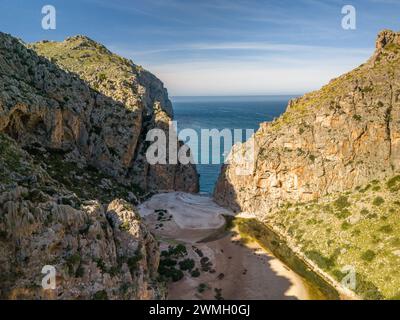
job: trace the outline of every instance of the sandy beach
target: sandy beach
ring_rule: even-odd
[[[209,271],[202,271],[199,277],[193,277],[187,273],[180,281],[169,284],[168,299],[186,299],[190,300],[215,299],[216,292],[220,292],[220,296],[225,299],[240,300],[247,300],[260,299],[264,300],[289,299],[297,299],[304,300],[309,299],[307,287],[302,278],[288,268],[280,261],[254,243],[243,243],[237,233],[225,230],[225,220],[223,215],[234,215],[228,210],[220,207],[212,201],[209,197],[178,192],[158,194],[139,206],[139,211],[152,231],[160,241],[161,250],[167,250],[169,245],[180,243],[186,246],[189,258],[196,262],[196,266],[201,265],[202,258],[207,257],[211,265]],[[159,212],[165,212],[165,216],[160,223]],[[199,290],[200,285],[204,290]]]

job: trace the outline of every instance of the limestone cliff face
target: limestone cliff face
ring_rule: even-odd
[[[37,145],[54,150],[61,150],[67,159],[72,159],[82,165],[90,165],[115,178],[121,183],[134,185],[144,191],[153,191],[164,189],[194,192],[198,191],[198,176],[194,167],[177,165],[165,166],[149,166],[144,158],[145,148],[145,137],[148,130],[159,126],[158,122],[167,123],[172,117],[172,109],[166,90],[158,79],[131,62],[111,53],[103,46],[85,37],[77,36],[60,43],[42,42],[30,47],[49,58],[52,62],[38,55],[14,38],[0,33],[0,131],[5,132],[26,147]]]
[[[320,90],[290,101],[287,111],[278,119],[271,123],[263,123],[258,131],[247,144],[255,143],[254,170],[248,175],[237,175],[237,170],[242,165],[234,163],[223,168],[215,190],[215,198],[218,203],[235,209],[256,212],[262,215],[287,202],[301,202],[313,200],[330,193],[351,189],[374,179],[382,179],[390,176],[400,169],[400,34],[389,31],[384,31],[379,34],[374,55],[370,60],[356,69],[332,81]],[[246,145],[234,147],[232,154],[243,151]]]
[[[125,200],[117,199],[104,206],[99,200],[87,200],[80,198],[60,183],[51,178],[41,164],[36,164],[30,155],[19,147],[12,139],[0,133],[0,298],[5,299],[152,299],[161,298],[165,295],[155,280],[159,261],[159,252],[157,242],[140,220],[135,208]],[[42,268],[47,265],[53,266],[56,271],[56,290],[44,290],[42,286]]]

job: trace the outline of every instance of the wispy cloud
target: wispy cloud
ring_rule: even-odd
[[[149,69],[165,82],[170,91],[174,95],[243,94],[299,93],[316,89],[333,78],[356,67],[365,61],[373,53],[373,44],[368,48],[349,48],[328,46],[282,43],[234,41],[230,42],[191,42],[143,50],[138,50],[117,46],[110,46],[112,50],[133,60]]]
[[[368,48],[343,48],[323,46],[303,45],[296,45],[284,43],[248,42],[234,42],[210,43],[204,42],[202,43],[188,43],[170,46],[165,46],[161,48],[155,48],[147,50],[139,50],[129,49],[115,45],[108,45],[112,50],[123,55],[131,57],[150,56],[148,55],[172,52],[190,52],[192,53],[204,51],[229,51],[225,53],[237,51],[256,51],[266,53],[275,53],[280,52],[302,54],[300,53],[325,54],[341,54],[350,56],[357,55],[367,55],[371,53],[372,47]]]

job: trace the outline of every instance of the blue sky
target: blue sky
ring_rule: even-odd
[[[171,95],[226,95],[297,94],[316,89],[331,79],[363,63],[372,53],[377,32],[384,28],[400,30],[400,0],[276,0],[272,1],[240,0],[205,0],[201,1],[181,0],[79,0],[49,0],[45,1],[29,0],[0,0],[0,31],[6,32],[30,42],[44,39],[61,40],[70,35],[84,34],[104,44],[113,51],[129,58],[156,74],[166,85]],[[41,26],[41,7],[47,4],[54,5],[57,11],[57,30],[43,30]],[[348,3],[357,9],[357,30],[344,30],[341,26],[341,8]]]

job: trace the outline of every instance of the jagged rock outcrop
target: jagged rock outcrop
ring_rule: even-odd
[[[40,53],[46,55],[52,62],[40,56],[16,39],[0,33],[0,131],[5,132],[25,147],[38,146],[52,150],[60,150],[65,154],[65,158],[84,165],[92,165],[126,185],[132,184],[145,191],[153,191],[165,189],[198,192],[198,176],[193,166],[171,165],[161,165],[149,166],[144,155],[147,144],[145,138],[147,131],[158,126],[166,129],[165,123],[172,119],[172,108],[165,89],[158,79],[131,62],[111,53],[103,46],[85,37],[79,36],[70,38],[61,43],[43,42],[30,46]]]
[[[164,297],[164,292],[156,280],[159,257],[158,243],[140,220],[135,208],[123,199],[115,200],[105,207],[97,200],[82,200],[58,182],[51,178],[41,166],[35,164],[29,154],[21,149],[13,140],[0,133],[0,295],[1,299],[155,299]],[[56,288],[52,290],[42,288],[42,280],[45,275],[40,272],[45,265],[53,266],[56,271]]]
[[[224,166],[215,190],[215,198],[218,203],[235,209],[257,213],[262,216],[283,204],[315,200],[324,195],[351,189],[375,179],[379,180],[391,176],[400,169],[400,34],[386,30],[379,34],[374,55],[370,60],[356,69],[332,81],[320,90],[307,94],[300,98],[290,101],[286,112],[278,119],[271,123],[263,123],[258,131],[246,144],[235,146],[231,156],[242,152],[253,143],[255,147],[254,168],[248,175],[237,175],[237,169],[244,165],[238,163]]]

